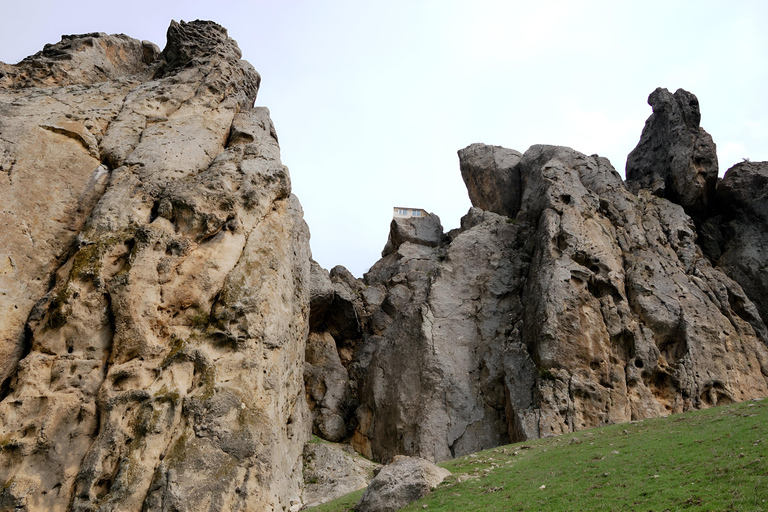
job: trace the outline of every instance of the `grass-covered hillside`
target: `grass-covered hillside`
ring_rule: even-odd
[[[654,419],[610,426],[562,436],[501,447],[441,463],[454,474],[429,496],[402,510],[410,511],[516,511],[535,510],[558,511],[753,511],[768,510],[768,399]],[[338,512],[352,510],[362,490],[312,510]]]

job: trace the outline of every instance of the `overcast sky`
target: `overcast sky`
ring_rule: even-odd
[[[0,61],[12,64],[69,34],[91,32],[123,33],[164,46],[169,20],[212,19],[225,27],[263,78],[256,104],[269,107],[280,139],[283,163],[290,168],[294,190],[303,204],[315,259],[327,269],[341,263],[359,277],[377,260],[386,240],[393,206],[420,207],[439,215],[446,231],[456,226],[471,205],[460,175],[456,150],[478,141],[524,151],[533,144],[554,144],[608,157],[620,174],[651,110],[646,98],[657,87],[688,89],[700,98],[703,125],[717,143],[721,174],[741,159],[768,160],[768,31],[763,28],[768,15],[768,1],[485,1],[481,0],[277,1],[172,2],[136,0],[130,2],[3,0],[0,28]]]

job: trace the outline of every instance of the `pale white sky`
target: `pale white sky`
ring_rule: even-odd
[[[533,144],[556,144],[608,157],[620,173],[651,111],[646,98],[656,87],[685,88],[698,96],[702,107],[702,126],[712,135],[718,147],[721,173],[743,158],[768,161],[768,32],[762,28],[768,16],[767,1],[494,1],[489,0],[279,1],[170,2],[139,0],[127,2],[2,1],[0,25],[0,60],[11,64],[68,34],[90,32],[122,33],[163,46],[169,20],[211,19],[225,26],[263,78],[257,103],[270,109],[280,139],[283,162],[290,168],[294,190],[303,204],[315,259],[326,269],[341,263],[359,277],[377,260],[386,240],[393,206],[421,207],[439,215],[446,230],[456,227],[470,205],[460,174],[456,151],[476,141],[524,151]]]

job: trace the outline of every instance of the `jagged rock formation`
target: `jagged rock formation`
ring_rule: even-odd
[[[630,160],[635,165],[629,189],[607,160],[562,147],[534,146],[524,153],[476,144],[458,152],[473,206],[458,228],[432,243],[416,237],[393,244],[402,228],[395,220],[385,254],[359,282],[348,284],[362,299],[348,303],[357,311],[364,332],[347,367],[358,405],[345,421],[356,429],[349,440],[360,452],[383,461],[399,453],[440,460],[504,443],[748,399],[768,394],[768,331],[755,302],[764,295],[765,256],[756,238],[767,222],[756,212],[765,210],[762,166],[742,164],[717,189],[732,209],[709,230],[713,240],[722,242],[722,268],[714,266],[697,244],[697,227],[685,208],[705,221],[715,196],[710,174],[717,169],[712,140],[698,125],[698,102],[692,94],[680,90],[673,96],[661,89],[650,96],[654,111]],[[740,236],[719,236],[721,226]],[[659,161],[675,164],[660,171]]]
[[[700,127],[701,114],[698,99],[690,92],[679,88],[673,95],[665,88],[658,88],[647,99],[654,112],[647,121],[638,145],[628,156],[626,167],[627,184],[635,193],[642,188],[683,206],[687,213],[696,216],[703,214],[712,201],[718,176],[718,165],[715,145],[710,135]]]
[[[281,510],[300,505],[301,453],[310,427],[302,380],[310,288],[308,233],[297,198],[291,195],[287,169],[280,163],[277,139],[267,109],[252,107],[261,80],[222,27],[212,22],[171,23],[165,50],[122,36],[98,34],[71,36],[14,66],[2,65],[0,81],[3,229],[0,245],[2,305],[0,360],[3,382],[0,411],[0,509],[26,510]]]

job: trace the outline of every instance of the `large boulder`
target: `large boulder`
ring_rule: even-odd
[[[364,494],[355,506],[355,512],[394,512],[425,496],[451,474],[449,471],[423,459],[412,457],[398,456],[389,464],[383,467],[370,483]]]
[[[308,443],[304,449],[304,475],[305,485],[302,497],[305,508],[314,507],[365,487],[369,484],[380,465],[370,461],[355,453],[349,445],[343,445],[328,443]]]
[[[718,164],[715,145],[710,135],[700,127],[701,114],[698,99],[690,92],[679,88],[673,95],[665,88],[657,88],[647,99],[654,112],[647,120],[637,147],[629,154],[626,164],[627,185],[634,191],[645,189],[658,196],[663,197],[683,206],[687,213],[697,217],[703,215],[713,198],[718,176]]]
[[[438,216],[429,212],[428,214],[419,217],[399,218],[394,218],[391,222],[389,236],[388,240],[382,252],[382,258],[396,251],[405,242],[432,247],[436,247],[441,244],[443,237],[443,229]]]
[[[514,217],[520,208],[521,194],[520,172],[516,167],[522,157],[518,151],[501,147],[476,143],[458,151],[461,175],[467,188],[472,205],[475,207],[509,217]]]
[[[0,242],[3,296],[2,343],[0,362],[7,377],[0,398],[0,510],[181,510],[286,509],[300,503],[302,450],[310,425],[302,378],[308,324],[310,280],[308,234],[300,205],[291,188],[267,108],[253,106],[260,79],[222,27],[209,22],[172,23],[165,50],[158,56],[149,45],[120,36],[75,35],[2,73],[0,162],[7,184]]]

